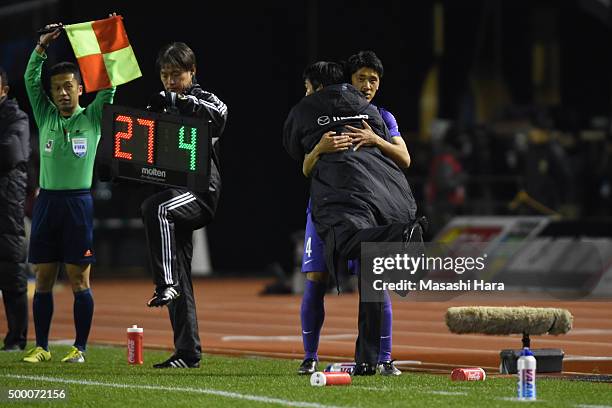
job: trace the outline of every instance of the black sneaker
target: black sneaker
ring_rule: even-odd
[[[15,351],[22,351],[26,348],[25,347],[24,345],[23,347],[16,343],[12,344],[5,344],[0,350],[2,351],[6,351],[10,352]]]
[[[307,358],[309,359],[304,359],[298,369],[298,374],[300,375],[314,374],[317,370],[318,361],[317,360],[312,358]]]
[[[153,368],[200,368],[200,359],[194,359],[182,358],[172,355],[170,358],[163,362],[153,365]]]
[[[180,296],[180,293],[177,286],[168,286],[156,289],[155,293],[154,293],[152,298],[147,302],[147,307],[161,307],[166,305]]]
[[[353,375],[356,376],[368,376],[376,374],[376,366],[374,366],[368,363],[356,363],[355,368]]]
[[[387,361],[379,362],[377,367],[378,369],[379,374],[385,376],[398,376],[402,374],[402,372],[396,367],[395,366],[393,360],[391,360]]]

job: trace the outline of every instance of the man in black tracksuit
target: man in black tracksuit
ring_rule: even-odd
[[[321,156],[312,171],[310,192],[312,203],[312,216],[318,233],[325,242],[326,262],[329,270],[336,272],[336,277],[343,276],[349,259],[359,258],[361,242],[399,242],[407,240],[407,234],[415,224],[416,204],[407,181],[399,167],[374,146],[361,146],[357,151],[352,148]],[[365,120],[375,133],[387,141],[391,139],[387,128],[376,107],[370,104],[361,93],[350,84],[331,84],[303,98],[290,112],[284,126],[283,143],[288,152],[295,160],[302,160],[305,153],[309,153],[324,135],[342,131],[346,125],[362,128],[361,120]],[[382,302],[359,302],[359,334],[356,346],[356,374],[375,374],[380,342],[380,321],[382,314]]]
[[[28,116],[20,109],[15,99],[8,99],[9,88],[6,72],[0,67],[0,285],[7,319],[8,329],[2,350],[23,350],[26,346],[28,323],[26,247],[24,223],[24,207],[27,179],[27,163],[30,153]]]
[[[157,368],[199,368],[201,349],[191,275],[191,262],[193,249],[192,232],[210,223],[214,216],[219,199],[221,184],[219,169],[219,149],[218,138],[224,129],[227,117],[227,106],[213,94],[203,90],[195,81],[195,54],[186,44],[178,42],[165,46],[159,53],[157,63],[165,90],[154,96],[147,109],[159,112],[173,113],[212,121],[213,133],[211,160],[211,173],[208,192],[198,193],[179,188],[165,188],[146,199],[142,205],[142,214],[145,226],[151,266],[156,287],[155,293],[148,303],[150,307],[167,305],[174,334],[175,353],[167,360],[153,366]]]

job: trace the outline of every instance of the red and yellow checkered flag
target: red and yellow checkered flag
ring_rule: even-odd
[[[106,19],[64,26],[80,68],[87,93],[123,84],[142,76],[135,56],[126,33],[121,16],[114,16]]]

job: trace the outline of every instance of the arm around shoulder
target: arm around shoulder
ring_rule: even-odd
[[[303,171],[304,176],[309,177],[311,173],[314,166],[318,160],[320,155],[318,147],[320,145],[316,145],[314,149],[309,153],[308,153],[304,156],[303,167],[302,169]]]
[[[401,136],[395,136],[391,138],[391,143],[393,147],[393,152],[389,155],[400,168],[406,168],[410,167],[411,163],[411,157],[405,142]]]
[[[380,110],[381,116],[389,132],[389,136],[391,137],[391,143],[386,143],[385,141],[381,141],[383,146],[379,146],[383,153],[393,160],[400,168],[408,168],[411,163],[411,158],[407,146],[400,133],[397,121],[393,114],[386,110],[381,108]]]

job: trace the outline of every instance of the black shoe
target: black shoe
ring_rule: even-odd
[[[298,369],[298,374],[301,375],[306,375],[315,373],[317,370],[318,361],[317,360],[312,358],[307,358],[309,359],[304,359]]]
[[[378,369],[379,374],[385,376],[398,376],[402,374],[402,372],[396,367],[395,366],[393,360],[391,360],[387,361],[379,362],[377,367]]]
[[[182,358],[172,355],[170,358],[163,362],[153,365],[153,368],[200,368],[200,359],[194,359]]]
[[[147,307],[160,307],[166,305],[180,296],[180,293],[178,289],[178,285],[174,286],[168,286],[161,288],[156,289],[155,293],[154,293],[152,298],[147,302]]]
[[[356,363],[355,368],[353,375],[356,376],[366,376],[375,375],[376,373],[376,366],[374,366],[368,363]]]
[[[9,352],[16,351],[22,351],[26,348],[25,347],[24,345],[23,347],[18,344],[14,343],[16,344],[5,344],[0,350],[1,351],[5,351]]]

